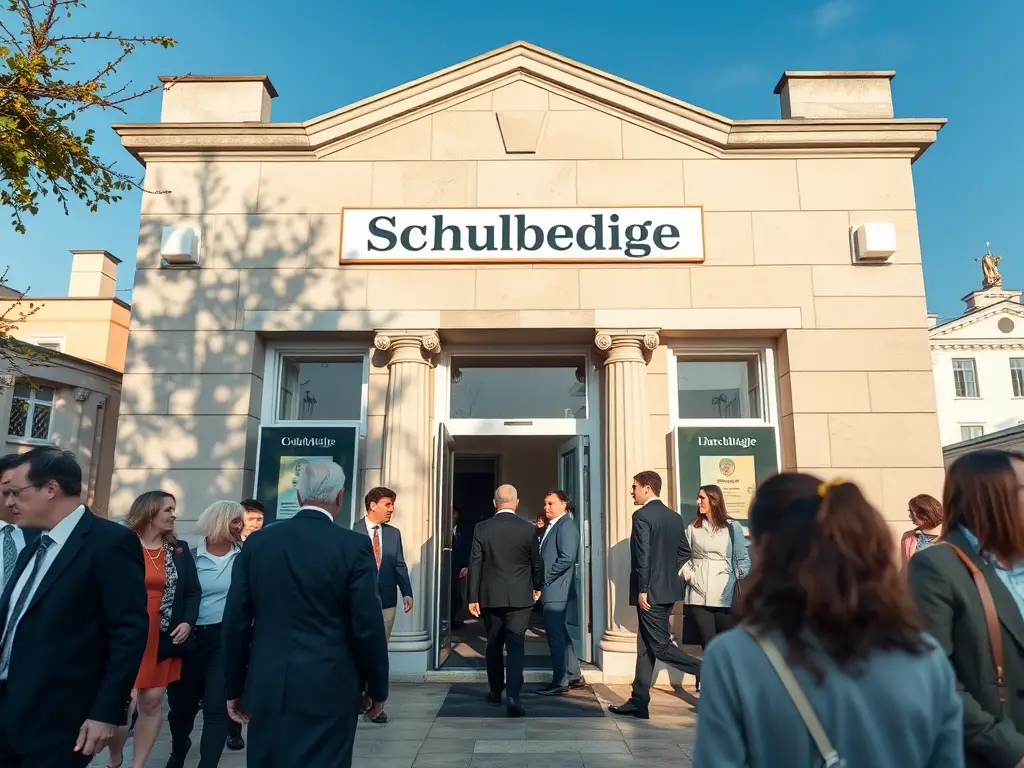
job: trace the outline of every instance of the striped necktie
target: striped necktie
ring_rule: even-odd
[[[13,537],[14,529],[14,525],[8,523],[3,530],[2,554],[3,564],[3,580],[0,584],[0,590],[4,589],[9,581],[14,571],[18,555],[17,547]]]
[[[0,646],[0,672],[6,670],[10,662],[11,647],[16,628],[24,611],[38,576],[48,548],[54,543],[51,537],[44,534],[39,537],[36,551],[34,555],[32,569],[28,578],[19,594],[6,626]]]

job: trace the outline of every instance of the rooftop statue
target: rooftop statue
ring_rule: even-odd
[[[999,262],[1002,260],[1002,256],[992,256],[990,249],[990,243],[986,242],[986,254],[979,259],[975,257],[975,261],[980,261],[982,266],[983,278],[983,288],[988,289],[1002,286],[1002,277],[998,267]]]

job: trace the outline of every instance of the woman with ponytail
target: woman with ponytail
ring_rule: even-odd
[[[971,768],[1024,768],[1024,534],[1024,502],[1024,455],[994,450],[979,450],[960,457],[948,468],[943,495],[945,517],[939,542],[915,554],[908,563],[908,580],[927,630],[934,636],[953,666],[963,707],[966,764]]]
[[[757,489],[749,515],[753,566],[734,611],[740,626],[721,634],[708,645],[702,664],[702,690],[693,765],[697,768],[736,768],[837,766],[883,768],[961,768],[964,764],[961,708],[952,671],[939,644],[923,632],[895,557],[895,543],[886,523],[852,482],[825,483],[808,474],[786,473],[771,477]]]

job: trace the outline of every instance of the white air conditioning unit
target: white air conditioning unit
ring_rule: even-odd
[[[854,263],[885,263],[897,251],[896,232],[895,225],[890,222],[866,222],[854,228],[852,233]]]
[[[163,226],[160,253],[164,265],[179,267],[199,267],[201,262],[201,230],[195,227],[179,225],[175,226]]]

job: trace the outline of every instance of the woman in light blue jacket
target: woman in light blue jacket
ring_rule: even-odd
[[[785,473],[769,478],[756,492],[749,517],[754,562],[736,609],[740,626],[721,634],[707,647],[702,666],[702,687],[693,768],[811,768],[820,765],[874,768],[964,768],[962,712],[952,669],[939,644],[924,632],[896,560],[895,543],[887,525],[854,483],[827,483],[807,474]],[[815,727],[821,739],[811,737]],[[797,702],[808,705],[802,713]]]

